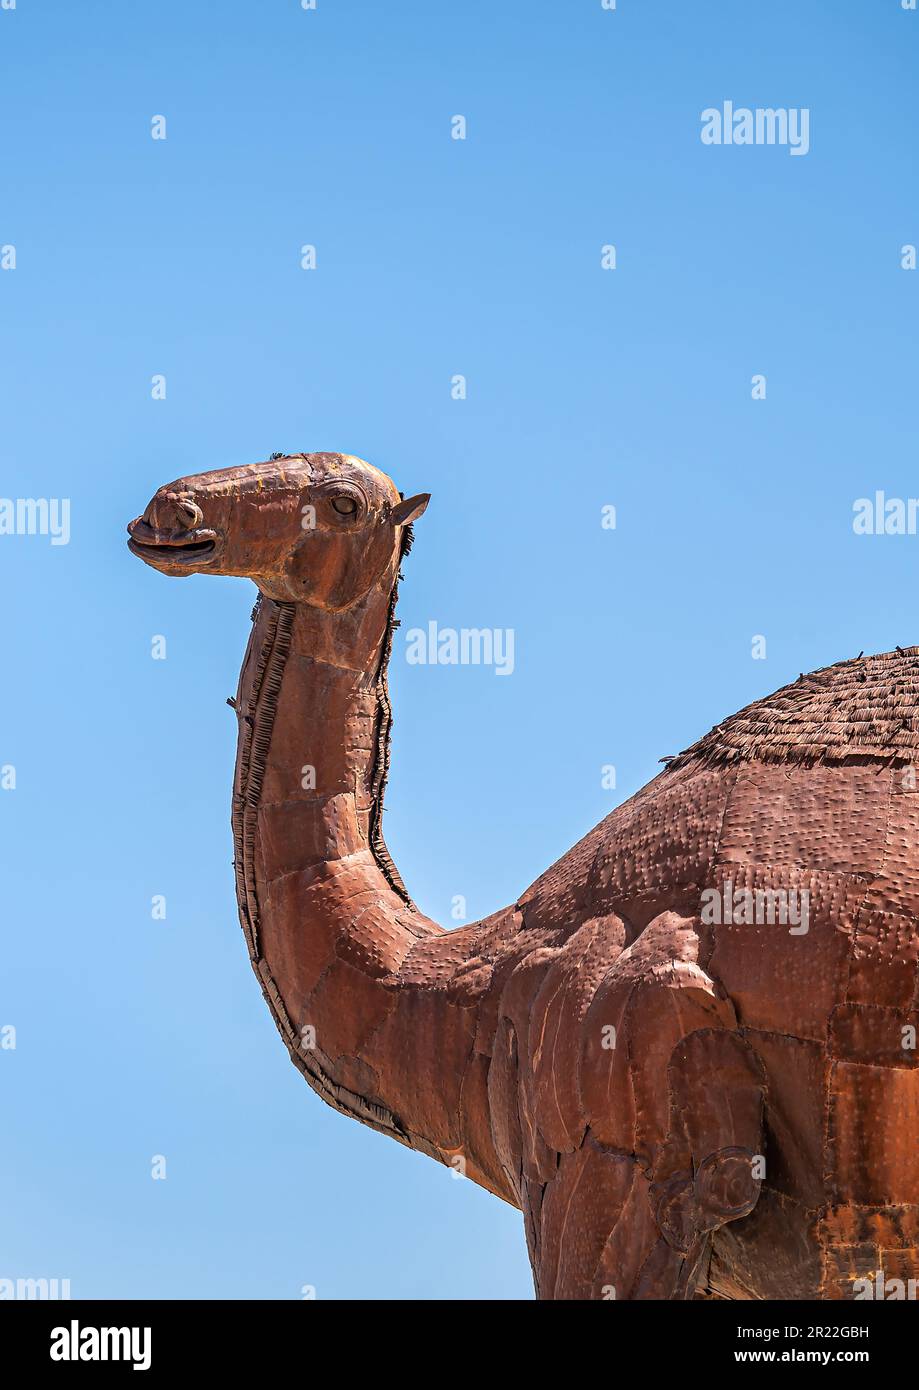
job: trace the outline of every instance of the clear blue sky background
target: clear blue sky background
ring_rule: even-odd
[[[166,581],[128,555],[123,529],[159,485],[187,472],[254,461],[276,450],[347,450],[377,463],[406,491],[434,494],[406,569],[391,680],[396,720],[386,835],[418,905],[447,923],[454,894],[466,895],[470,920],[506,904],[601,817],[719,719],[807,670],[856,654],[915,642],[919,537],[855,537],[851,503],[865,494],[917,495],[917,275],[900,270],[900,245],[919,241],[917,142],[919,16],[892,0],[621,0],[614,14],[594,0],[321,0],[315,13],[290,0],[19,2],[0,16],[0,242],[17,246],[17,270],[0,274],[0,495],[72,498],[72,543],[0,537],[3,675],[0,762],[16,764],[18,789],[0,794],[3,961],[0,1022],[17,1026],[18,1049],[0,1053],[0,1277],[71,1277],[73,1296],[297,1298],[306,1283],[322,1297],[530,1297],[520,1216],[481,1190],[323,1107],[290,1065],[249,969],[234,902],[228,812],[236,722],[223,701],[235,688],[254,591],[245,580]],[[741,105],[810,107],[811,152],[702,146],[699,112],[728,98]],[[516,629],[517,671],[406,665],[404,632],[426,622]],[[317,245],[317,271],[299,269],[301,244]],[[167,1181],[150,1180],[151,1155],[167,1156]],[[602,244],[617,245],[618,269],[600,270]],[[150,920],[152,895],[167,895],[167,921]],[[150,399],[152,374],[167,375],[167,400]],[[468,400],[451,400],[453,374],[467,375]],[[752,374],[767,375],[767,400],[751,400]],[[452,115],[468,118],[467,141],[450,139]],[[150,659],[153,635],[167,636],[168,660]],[[601,529],[601,506],[618,507],[618,529]],[[167,116],[167,141],[149,137],[154,114]],[[750,658],[754,634],[767,637],[767,660]],[[617,790],[602,789],[603,764],[616,764]]]

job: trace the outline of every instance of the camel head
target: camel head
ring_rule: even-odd
[[[158,489],[143,514],[128,525],[129,548],[149,565],[167,575],[215,574],[250,577],[268,598],[306,603],[333,612],[350,608],[390,573],[394,583],[403,542],[403,529],[424,512],[430,495],[420,494],[403,500],[392,480],[375,468],[350,454],[318,453],[274,456],[267,462],[187,476]]]

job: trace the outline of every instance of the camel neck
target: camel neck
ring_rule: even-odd
[[[383,843],[380,824],[390,719],[385,673],[393,629],[395,588],[383,586],[359,606],[334,616],[265,598],[258,605],[236,700],[241,732],[232,804],[239,911],[255,972],[292,1061],[328,1105],[446,1163],[460,1153],[468,1157],[469,1173],[510,1201],[518,1200],[489,1139],[483,1122],[481,1094],[463,1083],[477,1036],[476,1009],[459,1006],[447,985],[475,947],[477,936],[448,934],[411,904]],[[435,1046],[422,1057],[406,1043],[408,1022],[421,1009]],[[464,1065],[441,1065],[440,1046],[450,1058],[466,1058]],[[485,986],[473,970],[473,995]]]
[[[321,982],[329,971],[353,971],[384,1012],[395,1004],[381,980],[394,974],[418,939],[441,930],[414,909],[387,854],[380,827],[390,720],[385,674],[391,639],[395,593],[382,587],[359,606],[337,615],[263,597],[257,604],[235,704],[240,725],[233,798],[233,827],[239,911],[252,962],[270,1008],[296,1066],[329,1104],[407,1143],[424,1142],[408,1132],[387,1103],[381,1079],[336,1065],[337,1056],[360,1057],[361,1016],[345,1016],[322,1001]]]
[[[384,583],[344,613],[329,613],[314,607],[259,597],[236,702],[240,730],[234,791],[234,825],[238,887],[250,910],[250,948],[256,949],[259,894],[256,879],[268,884],[289,874],[316,871],[356,855],[363,877],[380,875],[380,886],[408,898],[386,850],[381,831],[382,799],[387,770],[390,711],[385,676],[391,638],[395,591]]]

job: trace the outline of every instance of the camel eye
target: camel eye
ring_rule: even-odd
[[[331,498],[331,504],[334,510],[342,516],[353,517],[357,511],[358,507],[357,501],[352,497],[345,495]]]

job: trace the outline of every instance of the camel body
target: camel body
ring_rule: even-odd
[[[331,479],[362,485],[368,526],[390,527],[389,557],[339,594],[349,563],[330,515],[305,597],[247,550],[245,564],[262,591],[235,701],[240,730],[232,813],[240,920],[265,997],[295,1065],[329,1105],[455,1168],[522,1210],[537,1292],[541,1298],[843,1298],[856,1296],[862,1279],[919,1276],[919,1072],[916,1045],[919,926],[919,796],[912,773],[919,648],[828,667],[722,723],[586,836],[510,906],[478,923],[446,932],[415,909],[385,847],[381,827],[391,716],[386,682],[398,573],[409,535],[398,519],[412,511],[382,475],[346,455],[284,457],[273,503],[285,512]],[[182,534],[161,525],[168,505],[207,515],[214,495],[239,508],[250,494],[251,469],[171,483],[131,529],[149,563],[175,573],[180,559],[157,552]]]

